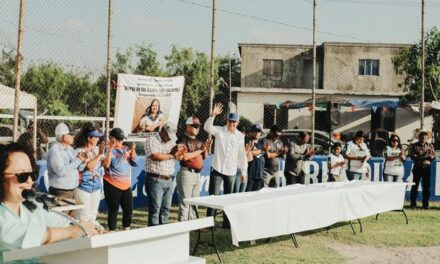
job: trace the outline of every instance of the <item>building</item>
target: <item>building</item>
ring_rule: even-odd
[[[248,44],[241,43],[239,47],[241,58],[241,87],[233,87],[231,91],[236,92],[237,112],[255,123],[261,123],[267,128],[275,123],[284,128],[307,128],[311,127],[310,109],[306,108],[298,109],[289,109],[284,102],[299,103],[311,99],[311,91],[313,84],[313,49],[311,45]],[[392,58],[405,48],[411,46],[407,44],[389,44],[325,42],[317,46],[316,61],[316,97],[331,97],[338,100],[349,99],[368,100],[387,99],[396,100],[405,93],[403,82],[403,76],[397,74],[394,69]],[[382,120],[378,126],[391,124],[385,120],[389,118],[395,119],[396,113],[402,112],[384,107],[377,109],[351,109],[341,114],[341,123],[333,129],[343,128],[342,133],[359,129],[370,131],[371,117],[377,115]],[[316,111],[318,129],[322,123],[318,120],[323,119],[327,111]],[[408,118],[417,120],[417,113],[402,113]],[[396,121],[389,127],[384,127],[388,130],[397,130]]]

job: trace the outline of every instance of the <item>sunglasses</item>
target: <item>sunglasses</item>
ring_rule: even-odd
[[[197,129],[200,129],[201,126],[199,125],[191,124],[190,126]]]
[[[36,181],[38,179],[38,175],[37,172],[33,171],[34,172],[30,172],[14,173],[4,173],[7,174],[12,174],[16,176],[19,183],[23,183],[27,182],[28,178],[31,177],[32,181]]]
[[[399,140],[397,139],[392,139],[391,142],[399,142]]]

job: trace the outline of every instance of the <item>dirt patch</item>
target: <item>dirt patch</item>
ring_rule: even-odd
[[[380,247],[356,245],[356,246],[337,243],[333,243],[328,245],[331,248],[335,250],[340,254],[347,258],[347,264],[362,264],[366,263],[373,264],[397,263],[402,264],[410,263],[419,264],[421,263],[426,264],[436,264],[440,263],[440,246],[430,247]]]

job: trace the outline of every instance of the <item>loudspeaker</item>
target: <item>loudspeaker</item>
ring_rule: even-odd
[[[331,125],[336,126],[340,125],[340,122],[341,114],[339,110],[340,109],[334,108],[332,108],[330,112],[330,119]]]

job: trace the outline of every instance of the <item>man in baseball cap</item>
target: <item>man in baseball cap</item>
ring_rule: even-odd
[[[195,210],[183,200],[187,198],[198,197],[200,192],[200,173],[203,167],[203,161],[206,157],[210,144],[209,140],[204,142],[197,138],[200,131],[201,124],[200,119],[196,116],[191,116],[186,121],[186,127],[184,135],[178,139],[178,145],[183,145],[188,152],[184,154],[183,159],[180,163],[181,166],[176,178],[177,186],[179,194],[179,207],[178,220],[183,221],[196,218]]]
[[[185,150],[184,146],[178,147],[175,142],[177,138],[176,134],[177,128],[175,124],[171,122],[167,122],[163,126],[160,132],[155,132],[145,140],[145,153],[146,157],[145,176],[145,188],[149,198],[148,201],[148,225],[151,226],[159,225],[168,223],[169,215],[173,192],[173,183],[172,176],[175,170],[175,160],[182,160]]]
[[[81,155],[78,155],[71,146],[74,141],[74,139],[67,125],[63,123],[61,123],[56,126],[55,131],[56,141],[49,150],[47,156],[47,169],[49,181],[49,193],[56,196],[71,199],[75,199],[75,190],[77,186],[78,176],[78,167],[87,159]]]

